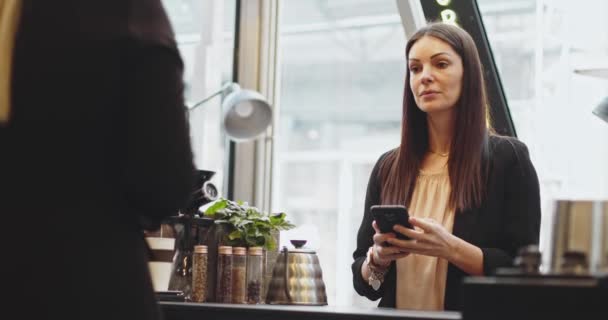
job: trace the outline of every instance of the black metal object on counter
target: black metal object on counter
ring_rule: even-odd
[[[172,227],[175,233],[176,242],[174,258],[174,263],[171,276],[169,283],[169,290],[183,291],[186,297],[186,300],[190,299],[189,292],[191,287],[192,261],[193,250],[195,245],[206,245],[208,248],[207,301],[215,301],[215,297],[217,260],[217,253],[218,247],[225,232],[225,228],[221,225],[215,224],[213,219],[205,218],[185,216],[171,217],[164,222]]]
[[[606,319],[608,295],[608,275],[531,275],[519,274],[521,275],[490,277],[469,277],[464,279],[462,294],[462,307],[463,319],[469,320],[488,319]]]
[[[196,170],[195,175],[195,184],[187,204],[185,207],[180,209],[181,213],[188,216],[196,216],[199,212],[200,207],[217,199],[218,197],[218,189],[209,181],[216,173],[212,171],[202,170]]]
[[[192,258],[194,246],[198,244],[204,244],[209,236],[211,229],[214,223],[212,219],[193,217],[186,215],[177,217],[171,217],[165,220],[162,224],[168,224],[173,228],[176,241],[173,263],[169,285],[169,290],[181,291],[185,294],[186,299],[190,299],[192,276]]]
[[[195,170],[195,183],[187,204],[179,210],[179,215],[166,218],[162,222],[161,227],[169,237],[175,238],[175,250],[172,271],[169,283],[169,290],[183,292],[185,301],[191,298],[193,254],[194,245],[206,245],[209,249],[209,255],[212,261],[217,254],[217,248],[218,238],[217,233],[219,228],[215,226],[213,219],[202,217],[199,208],[217,199],[218,195],[217,188],[209,181],[216,173],[212,171],[202,170]],[[215,269],[212,265],[209,271],[212,276],[215,271]],[[208,280],[211,289],[216,288]],[[213,295],[207,298],[213,299]],[[159,298],[164,299],[162,294]]]
[[[590,272],[587,266],[585,253],[573,251],[565,251],[562,260],[562,266],[553,271],[541,271],[540,267],[542,259],[542,255],[537,245],[528,245],[520,249],[512,267],[498,268],[492,276],[480,277],[467,277],[463,279],[461,301],[461,310],[463,314],[463,319],[469,320],[486,319],[561,319],[565,318],[580,319],[606,319],[606,301],[608,301],[608,273],[596,272]]]

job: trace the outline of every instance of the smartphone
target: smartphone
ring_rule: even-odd
[[[415,229],[409,222],[409,214],[405,206],[399,205],[375,205],[371,207],[371,213],[379,228],[382,233],[387,233],[391,232],[395,233],[398,239],[409,240],[410,238],[400,233],[394,231],[393,228],[394,225],[398,224],[408,228]]]

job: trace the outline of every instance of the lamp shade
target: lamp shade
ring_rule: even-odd
[[[608,123],[608,97],[607,95],[593,111],[594,114],[603,120]]]
[[[240,88],[238,84],[232,84],[229,92],[224,99],[222,103],[223,115],[223,124],[226,134],[232,139],[238,141],[243,141],[252,139],[263,133],[270,124],[272,120],[272,111],[270,106],[264,97],[259,93],[255,91]]]

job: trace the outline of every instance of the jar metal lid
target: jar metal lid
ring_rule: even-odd
[[[246,253],[246,248],[244,247],[234,247],[233,250],[233,254],[236,255],[245,255]]]
[[[219,246],[218,248],[218,252],[219,254],[230,255],[232,254],[232,247],[230,246]]]
[[[196,245],[194,248],[194,252],[197,253],[208,253],[208,247],[204,245]]]
[[[260,256],[262,255],[263,251],[262,247],[250,247],[248,251],[248,253],[249,255]]]

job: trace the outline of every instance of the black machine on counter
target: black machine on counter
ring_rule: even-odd
[[[199,208],[217,199],[218,195],[217,189],[210,181],[215,172],[197,169],[195,187],[186,207],[181,209],[178,215],[167,218],[161,223],[161,232],[166,237],[175,238],[175,245],[168,287],[168,291],[157,291],[157,297],[161,300],[189,300],[191,295],[192,273],[192,256],[195,245],[201,244],[209,246],[209,257],[215,257],[217,253],[217,243],[219,242],[218,227],[212,219],[200,216]],[[213,277],[209,277],[209,298],[212,302],[215,285]],[[215,273],[215,265],[210,262],[209,267],[209,273]]]
[[[513,268],[498,269],[495,275],[487,277],[466,277],[463,284],[462,305],[463,319],[521,319],[540,318],[607,319],[608,313],[608,201],[556,200],[553,206],[553,228],[550,241],[551,245],[547,251],[546,267],[542,268],[542,255],[537,246],[530,246],[520,249]]]
[[[515,268],[499,269],[493,277],[466,277],[463,284],[461,305],[464,319],[542,319],[546,318],[563,319],[608,319],[608,199],[597,200],[560,199],[553,201],[552,218],[552,231],[545,240],[549,244],[543,266],[543,256],[536,246],[522,248],[514,262]],[[592,112],[608,124],[608,96]]]

